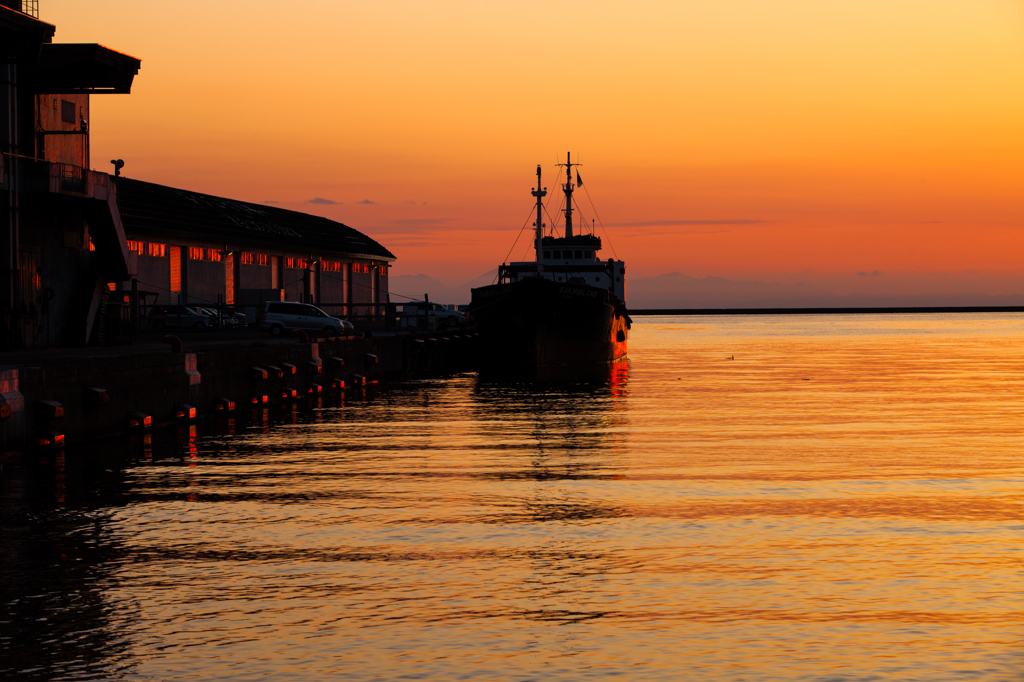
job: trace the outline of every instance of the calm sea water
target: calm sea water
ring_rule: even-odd
[[[1024,421],[1024,315],[887,316],[642,318],[634,325],[629,359],[596,378],[529,383],[494,382],[471,374],[387,387],[234,428],[225,423],[137,442],[6,469],[0,480],[0,679],[272,680],[999,680],[1022,679],[1024,626],[1021,570]]]

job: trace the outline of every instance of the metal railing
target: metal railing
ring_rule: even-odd
[[[56,169],[56,173],[60,180],[60,188],[62,191],[85,192],[85,176],[81,167],[63,163],[54,163],[53,165]]]

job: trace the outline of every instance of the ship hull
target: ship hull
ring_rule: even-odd
[[[473,289],[469,315],[480,336],[484,365],[494,367],[573,367],[608,363],[626,355],[629,319],[624,305],[610,292],[590,286],[559,283],[538,277]]]

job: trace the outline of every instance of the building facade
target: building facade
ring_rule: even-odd
[[[136,290],[146,303],[183,303],[212,306],[256,307],[270,299],[315,303],[330,313],[345,317],[378,316],[389,299],[387,271],[395,256],[375,240],[344,224],[300,212],[223,198],[122,177],[117,180],[119,206],[129,251],[128,267],[133,276],[114,287],[123,297]]]
[[[0,271],[0,348],[82,345],[92,337],[107,283],[128,276],[128,251],[117,207],[116,187],[107,174],[90,171],[89,126],[91,94],[128,93],[141,64],[140,60],[96,44],[53,43],[56,28],[23,11],[21,0],[0,0]]]
[[[0,349],[86,345],[97,342],[110,301],[139,311],[145,303],[187,303],[256,306],[265,300],[292,300],[319,303],[329,312],[347,316],[374,315],[388,299],[387,269],[395,257],[378,243],[346,225],[307,214],[196,193],[91,170],[89,139],[90,97],[97,94],[128,94],[142,61],[97,44],[52,42],[57,28],[34,17],[20,0],[0,0]]]

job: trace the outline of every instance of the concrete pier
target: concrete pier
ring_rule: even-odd
[[[212,339],[210,335],[182,333],[183,349],[151,339],[131,347],[34,351],[0,355],[0,415],[0,453],[10,454],[46,447],[83,442],[143,428],[242,410],[372,383],[427,376],[470,367],[475,353],[476,335],[465,333],[396,334],[304,340],[296,338],[272,339],[264,335]]]

